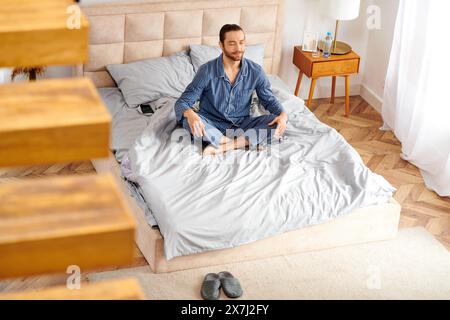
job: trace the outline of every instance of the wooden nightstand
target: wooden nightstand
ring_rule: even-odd
[[[299,74],[294,95],[297,95],[300,88],[301,81],[304,74],[311,79],[311,83],[308,100],[306,104],[309,108],[313,97],[316,81],[320,77],[332,76],[332,82],[331,103],[334,103],[336,80],[337,75],[345,77],[345,115],[348,116],[350,111],[349,98],[349,88],[350,84],[349,78],[351,74],[357,74],[359,71],[360,57],[353,51],[344,55],[333,55],[329,58],[313,58],[311,52],[304,52],[300,46],[294,46],[293,62],[299,69]]]

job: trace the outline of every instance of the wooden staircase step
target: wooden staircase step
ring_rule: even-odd
[[[0,184],[0,278],[48,273],[65,273],[68,267],[72,265],[78,266],[82,271],[110,266],[130,265],[133,261],[135,226],[135,221],[114,179],[111,174],[95,175],[62,176],[27,180],[16,182]]]
[[[0,166],[18,166],[23,165],[67,162],[100,158],[108,156],[109,148],[111,117],[91,80],[87,78],[73,78],[45,80],[27,83],[11,83],[0,86]]]
[[[61,286],[46,288],[45,289],[20,292],[6,293],[0,294],[0,300],[142,300],[146,298],[139,283],[136,279],[132,278],[125,278],[127,279],[109,280],[86,284],[81,283],[80,289],[70,289],[65,286]]]
[[[22,67],[69,64],[85,63],[88,59],[88,36],[89,24],[87,19],[83,14],[79,14],[79,19],[69,6],[76,6],[75,2],[71,0],[2,0],[0,8],[0,41],[1,45],[0,56],[0,67]],[[79,29],[71,27],[73,21],[79,21]]]

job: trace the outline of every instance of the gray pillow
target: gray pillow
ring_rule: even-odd
[[[181,51],[169,56],[164,57],[152,58],[124,64],[112,64],[105,67],[114,80],[121,91],[128,106],[134,108],[141,104],[151,102],[165,96],[177,98],[182,94],[187,86],[193,79],[195,75],[193,67],[189,55],[187,51]]]
[[[205,45],[190,44],[190,55],[192,63],[194,67],[195,72],[197,72],[200,66],[209,61],[218,57],[223,51],[218,47],[209,46]],[[244,57],[251,60],[259,65],[263,66],[264,52],[264,44],[257,44],[255,45],[248,45],[245,50]]]
[[[104,103],[108,109],[112,117],[114,117],[122,108],[127,106],[126,105],[125,100],[124,101],[123,96],[118,88],[114,87],[107,87],[103,88],[99,88],[97,89]]]

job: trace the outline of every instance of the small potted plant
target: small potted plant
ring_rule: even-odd
[[[11,81],[14,81],[15,78],[20,75],[25,76],[25,78],[29,81],[34,81],[38,78],[36,77],[43,74],[45,70],[45,67],[41,66],[36,66],[38,67],[18,67],[14,68],[11,74]]]

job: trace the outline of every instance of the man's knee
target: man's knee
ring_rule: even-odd
[[[271,114],[270,115],[266,115],[263,117],[266,117],[264,122],[265,126],[267,129],[271,129],[276,128],[276,124],[268,125],[278,116]]]
[[[269,115],[262,115],[252,119],[254,120],[250,123],[249,127],[254,128],[260,128],[262,129],[267,128],[271,127],[270,128],[276,127],[276,125],[268,125],[278,116],[271,114]]]
[[[277,123],[271,124],[273,120],[278,116],[271,114],[269,115],[260,116],[263,117],[260,121],[259,125],[256,126],[257,130],[256,139],[259,143],[270,143],[270,141],[274,135],[275,130],[277,126]]]

